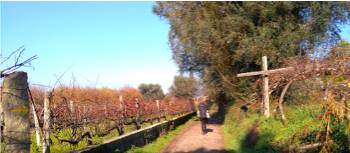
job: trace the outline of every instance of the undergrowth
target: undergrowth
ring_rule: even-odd
[[[316,138],[315,133],[320,130],[322,126],[321,122],[318,118],[322,109],[320,105],[314,104],[310,104],[306,105],[302,105],[288,106],[285,110],[288,122],[284,123],[280,120],[278,112],[275,112],[275,116],[268,119],[255,112],[248,112],[244,115],[245,117],[238,119],[237,113],[238,109],[229,109],[225,116],[224,132],[225,144],[226,148],[232,152],[239,153],[261,152],[272,153],[279,152],[291,146],[301,146],[299,145],[314,143]]]

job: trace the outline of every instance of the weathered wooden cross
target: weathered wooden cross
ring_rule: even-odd
[[[270,111],[269,94],[269,90],[268,75],[273,73],[277,73],[283,71],[289,71],[295,69],[292,67],[282,68],[278,69],[268,70],[267,58],[268,57],[264,56],[262,58],[262,71],[249,72],[245,73],[241,73],[236,76],[239,77],[244,77],[251,76],[262,75],[263,79],[263,99],[262,101],[264,109],[263,111],[265,117],[269,117],[270,115]]]

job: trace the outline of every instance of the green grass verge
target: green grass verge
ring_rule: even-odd
[[[270,153],[279,152],[283,147],[291,145],[297,146],[303,143],[311,143],[305,141],[313,141],[311,140],[307,140],[307,136],[316,131],[320,129],[320,122],[316,117],[321,113],[321,109],[320,105],[311,105],[306,105],[290,106],[286,107],[285,110],[288,122],[285,124],[283,124],[279,117],[273,117],[266,119],[262,116],[258,114],[254,113],[247,113],[246,117],[242,118],[241,120],[237,121],[237,113],[233,111],[229,111],[225,116],[224,129],[224,134],[225,144],[226,148],[232,152],[237,153],[263,152]],[[257,132],[258,130],[257,138],[253,140],[247,137],[247,133],[251,132],[254,125],[257,125]],[[280,115],[277,112],[276,115]]]
[[[176,128],[175,130],[168,132],[169,133],[165,135],[160,137],[153,142],[144,146],[145,147],[137,147],[127,152],[130,153],[151,153],[160,152],[165,149],[168,144],[185,128],[192,123],[195,117],[192,117],[191,119],[184,124],[177,127]]]

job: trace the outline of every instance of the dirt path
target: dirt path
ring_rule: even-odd
[[[196,121],[181,131],[179,135],[175,137],[175,138],[168,146],[163,152],[164,153],[226,153],[224,146],[224,142],[223,135],[222,125],[218,124],[215,120],[216,119],[211,119],[208,124],[207,127],[209,132],[205,135],[202,135],[201,130],[201,126],[199,121]]]

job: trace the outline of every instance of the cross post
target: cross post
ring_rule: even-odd
[[[262,60],[262,71],[249,72],[245,73],[241,73],[237,74],[237,77],[243,77],[252,76],[261,75],[263,79],[262,93],[263,97],[262,99],[263,109],[263,113],[266,118],[270,117],[270,111],[269,92],[269,86],[268,75],[274,73],[276,73],[284,71],[290,71],[294,70],[294,67],[289,67],[277,69],[269,70],[268,69],[267,57],[263,55]]]
[[[269,104],[270,106],[269,99],[269,88],[268,75],[266,74],[264,74],[262,75],[263,79],[263,100],[264,112],[264,116],[268,118],[269,116],[270,118],[270,108]],[[268,71],[267,57],[265,56],[263,56],[262,59],[262,70],[266,72]]]

